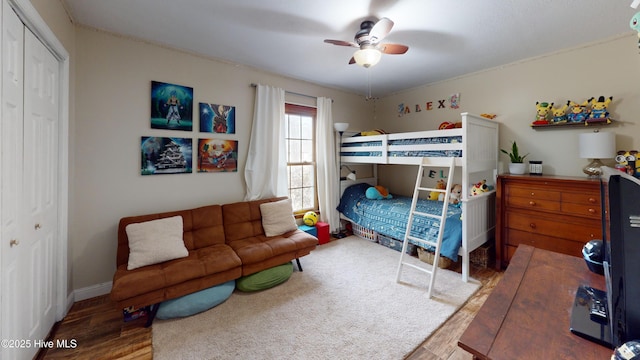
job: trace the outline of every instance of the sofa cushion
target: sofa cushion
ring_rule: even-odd
[[[129,243],[129,250],[130,250],[127,269],[132,270],[141,267],[188,256],[188,251],[184,244],[183,237],[183,220],[181,215],[139,223],[133,223],[126,226],[126,230]]]
[[[242,277],[236,281],[236,286],[238,290],[248,292],[264,290],[275,286],[288,280],[292,274],[293,270],[293,264],[290,262],[277,266],[246,276]]]
[[[155,318],[162,319],[167,319],[190,316],[210,309],[220,304],[229,298],[235,288],[235,281],[234,280],[218,285],[187,295],[174,299],[165,301],[161,303]]]
[[[297,225],[293,213],[290,198],[278,201],[259,204],[262,217],[262,223],[264,230],[266,236],[271,237],[281,235],[287,232],[292,231],[297,229]]]

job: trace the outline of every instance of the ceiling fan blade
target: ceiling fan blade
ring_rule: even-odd
[[[353,64],[357,63],[356,62],[354,57],[351,57],[350,61],[349,62],[350,65]]]
[[[350,42],[341,40],[337,40],[325,39],[324,42],[327,43],[336,45],[340,46],[359,47],[357,44]]]
[[[387,18],[383,17],[376,23],[370,31],[369,35],[371,43],[376,43],[380,41],[389,34],[394,24],[394,22]]]
[[[409,48],[408,46],[400,44],[396,44],[384,43],[385,44],[380,44],[378,47],[383,53],[388,54],[403,54],[407,52]]]

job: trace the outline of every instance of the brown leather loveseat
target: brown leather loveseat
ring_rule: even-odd
[[[192,209],[121,218],[118,228],[117,267],[113,279],[111,298],[119,309],[130,307],[139,308],[152,305],[151,311],[157,308],[156,304],[252,274],[296,259],[300,268],[299,258],[310,253],[318,243],[317,238],[296,228],[277,236],[266,236],[262,221],[261,204],[280,201],[284,198],[275,198],[221,205],[212,205]],[[130,250],[126,226],[175,216],[182,216],[184,246],[188,251],[188,256],[136,268],[128,271]],[[149,317],[148,326],[153,319],[153,315]]]

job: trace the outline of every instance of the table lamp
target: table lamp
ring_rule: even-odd
[[[610,132],[600,132],[596,130],[593,132],[580,134],[579,139],[579,154],[581,158],[592,159],[592,161],[587,166],[583,168],[583,172],[590,177],[599,177],[601,173],[600,167],[605,166],[599,159],[607,159],[614,158],[616,153],[615,148],[615,134]]]

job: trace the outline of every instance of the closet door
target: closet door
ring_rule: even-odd
[[[29,281],[28,274],[21,269],[21,259],[26,257],[27,249],[23,245],[24,239],[22,232],[24,227],[22,218],[23,130],[23,64],[24,26],[7,3],[2,1],[2,95],[2,110],[0,142],[2,154],[1,161],[1,206],[0,215],[1,219],[0,266],[0,321],[2,340],[27,339],[28,332],[22,322],[23,288]],[[27,358],[28,353],[21,357],[27,351],[11,345],[21,345],[16,343],[0,347],[0,358],[5,359]],[[32,357],[36,351],[30,351]]]
[[[20,267],[30,276],[29,289],[24,290],[30,295],[31,303],[27,305],[29,339],[44,339],[55,321],[54,261],[58,230],[58,133],[58,111],[59,77],[58,63],[54,57],[32,33],[26,29],[24,39],[24,115],[23,138],[23,192],[24,240],[27,253]]]
[[[3,0],[2,17],[2,132],[0,137],[2,150],[1,179],[2,208],[0,215],[2,222],[0,276],[0,308],[1,338],[9,341],[0,348],[0,358],[5,359],[31,359],[37,352],[36,342],[45,338],[55,322],[55,250],[58,243],[58,199],[59,77],[58,62],[38,39],[25,28],[11,8]]]

